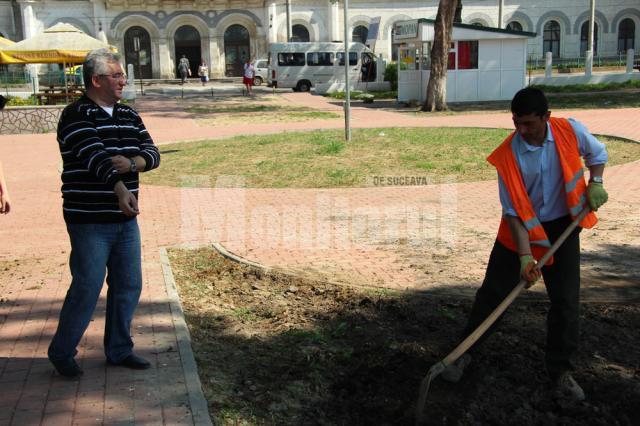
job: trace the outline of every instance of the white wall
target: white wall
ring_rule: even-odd
[[[447,74],[447,102],[459,102],[483,100],[510,100],[516,92],[525,86],[526,58],[526,39],[479,40],[478,59],[478,69],[466,70],[450,70]],[[421,102],[425,100],[426,90],[430,73],[429,71],[400,71],[399,76],[398,101],[404,101],[417,100]]]

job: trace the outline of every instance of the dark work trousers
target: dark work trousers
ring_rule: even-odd
[[[571,358],[578,348],[579,334],[580,247],[579,238],[580,227],[578,226],[555,253],[553,265],[542,267],[542,273],[548,296],[551,305],[547,317],[547,332],[546,363],[550,378],[555,381],[563,372],[572,370]],[[472,333],[520,281],[520,266],[519,255],[496,241],[492,250],[482,286],[477,292],[467,326],[464,332],[464,338]],[[568,226],[571,222],[571,218],[567,216],[542,224],[552,244]],[[497,321],[471,349],[475,349],[496,328]]]

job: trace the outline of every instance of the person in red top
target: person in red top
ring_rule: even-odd
[[[244,65],[243,83],[245,86],[248,95],[252,96],[253,94],[252,90],[253,82],[255,75],[255,68],[252,62],[251,57],[247,57],[247,59]]]
[[[485,277],[481,287],[477,292],[463,337],[472,333],[522,279],[527,279],[529,287],[543,276],[550,303],[547,321],[546,367],[554,387],[554,396],[579,401],[585,398],[584,392],[571,375],[573,356],[578,349],[579,326],[580,252],[579,234],[582,228],[591,228],[598,221],[594,213],[609,198],[603,186],[603,172],[608,158],[605,147],[580,123],[572,119],[552,118],[545,95],[540,89],[526,88],[516,93],[511,104],[512,118],[516,129],[487,159],[497,170],[503,215],[497,237],[490,256]],[[587,205],[592,210],[555,253],[552,259],[539,269],[535,263]],[[460,379],[464,368],[471,362],[471,355],[465,354],[442,374],[443,379],[454,382]],[[582,159],[589,168],[589,184],[584,181]],[[495,327],[491,328],[471,349],[475,350]]]

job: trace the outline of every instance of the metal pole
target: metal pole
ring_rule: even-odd
[[[349,45],[350,35],[348,29],[348,0],[344,0],[344,37],[345,53],[344,57],[345,75],[345,101],[344,105],[345,119],[345,141],[351,141],[350,116],[350,91],[349,70],[350,66],[349,61]]]
[[[499,0],[498,20],[498,28],[503,28],[503,12],[504,0]]]
[[[144,92],[143,83],[141,71],[140,57],[140,53],[138,50],[138,72],[140,81],[141,91],[141,95],[144,95]]]
[[[590,0],[590,17],[589,21],[588,42],[588,50],[586,54],[585,69],[585,75],[590,76],[592,75],[594,51],[594,39],[595,17],[595,0]]]
[[[595,16],[595,0],[590,0],[590,20],[589,24],[588,43],[588,49],[592,52],[594,52],[594,28],[595,24],[594,20]]]
[[[67,74],[66,65],[67,65],[66,61],[63,61],[63,74],[65,89],[65,100],[68,105],[69,101],[68,84],[67,81]]]
[[[292,36],[291,32],[292,28],[291,23],[291,4],[290,0],[286,0],[286,19],[287,33],[286,31],[287,37],[287,42],[291,42],[291,36]]]

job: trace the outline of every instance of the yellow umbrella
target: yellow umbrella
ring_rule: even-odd
[[[89,36],[80,30],[69,24],[59,23],[45,30],[44,32],[0,50],[0,64],[21,63],[81,63],[89,51],[99,48],[109,48],[115,52],[115,47]]]
[[[5,48],[7,48],[15,44],[13,41],[0,36],[0,49]]]

